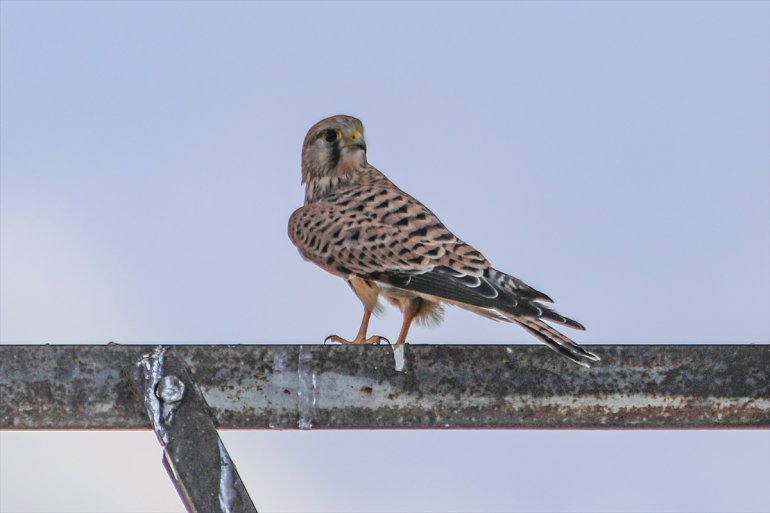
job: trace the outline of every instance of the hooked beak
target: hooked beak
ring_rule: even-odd
[[[347,148],[355,149],[357,148],[366,151],[366,144],[363,135],[360,131],[356,130],[344,138],[344,147]]]

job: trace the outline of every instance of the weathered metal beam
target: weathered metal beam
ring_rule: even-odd
[[[407,345],[404,372],[395,371],[393,351],[387,346],[257,345],[174,346],[174,352],[185,361],[221,428],[666,428],[698,427],[717,428],[770,427],[770,345],[614,345],[589,348],[603,358],[593,369],[583,369],[541,346],[461,345]],[[93,428],[150,428],[141,400],[132,389],[129,371],[140,356],[153,350],[153,346],[128,346],[111,344],[104,346],[0,346],[0,428],[76,429]]]
[[[160,346],[136,362],[131,376],[138,394],[142,397],[146,411],[163,450],[164,465],[189,513],[257,513],[252,501],[240,478],[239,474],[217,432],[205,401],[182,361],[174,354],[173,349]]]

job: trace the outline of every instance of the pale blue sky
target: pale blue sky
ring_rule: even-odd
[[[314,343],[333,332],[352,337],[360,319],[360,304],[343,282],[302,261],[286,236],[286,220],[302,200],[298,157],[306,129],[320,118],[339,112],[359,116],[366,124],[370,161],[436,212],[451,229],[483,252],[497,266],[555,297],[559,310],[589,327],[575,339],[584,343],[768,343],[770,335],[770,2],[593,2],[393,3],[21,2],[2,0],[0,9],[0,343]],[[225,432],[224,438],[260,511],[767,511],[770,507],[770,435],[767,431],[601,432]],[[159,449],[152,433],[5,433],[0,434],[0,510],[5,511],[181,511],[181,506],[160,465]],[[414,328],[411,343],[533,343],[523,331],[452,309],[438,329]],[[393,311],[373,322],[373,333],[394,337],[401,318]]]

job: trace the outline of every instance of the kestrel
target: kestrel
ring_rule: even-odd
[[[333,334],[326,339],[345,344],[378,344],[383,337],[366,335],[371,314],[380,310],[379,297],[383,297],[403,312],[403,322],[396,344],[404,344],[412,321],[429,323],[440,321],[444,304],[454,305],[495,320],[517,323],[557,352],[585,367],[600,358],[581,347],[544,321],[548,321],[581,330],[585,329],[580,323],[557,313],[540,302],[553,302],[549,297],[514,277],[495,269],[480,252],[458,238],[423,204],[399,188],[368,162],[362,122],[354,117],[338,115],[320,121],[311,128],[305,137],[302,152],[302,182],[305,186],[305,204],[290,216],[288,229],[290,238],[305,259],[346,280],[363,304],[364,313],[358,334],[351,342]]]

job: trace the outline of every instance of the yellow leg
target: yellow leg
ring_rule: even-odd
[[[328,342],[329,341],[347,345],[352,344],[378,344],[383,340],[388,341],[384,337],[378,336],[374,336],[367,338],[366,337],[369,322],[372,312],[367,309],[365,309],[359,331],[354,340],[350,341],[336,335],[331,335],[326,338],[324,342]]]
[[[422,299],[416,298],[409,302],[403,312],[404,318],[402,326],[396,344],[397,346],[406,343],[406,338],[410,327],[416,315],[420,310],[422,306]]]

